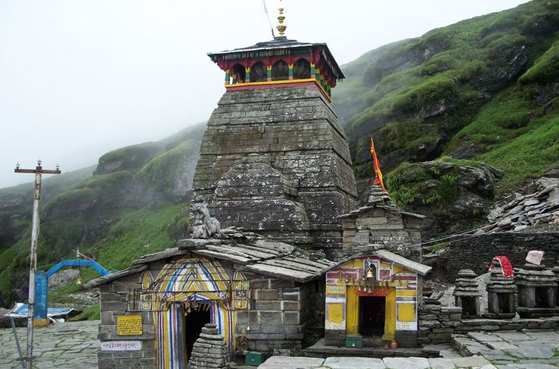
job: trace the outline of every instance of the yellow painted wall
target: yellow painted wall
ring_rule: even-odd
[[[346,331],[348,335],[355,335],[359,334],[359,297],[357,294],[355,287],[347,287],[347,324]]]
[[[396,319],[396,289],[391,289],[390,293],[386,296],[385,309],[385,323],[384,334],[382,337],[382,341],[390,341],[395,339]]]

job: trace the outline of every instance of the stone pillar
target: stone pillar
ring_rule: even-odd
[[[559,315],[559,308],[556,308],[556,292],[557,288],[556,277],[554,273],[543,265],[538,265],[527,263],[517,272],[516,280],[516,284],[518,288],[518,314],[524,318],[532,318]]]
[[[493,263],[493,267],[491,270],[490,280],[488,281],[486,289],[488,293],[488,312],[483,315],[485,318],[494,319],[513,319],[516,315],[516,300],[517,288],[514,282],[514,276],[504,277],[500,264],[494,260]]]
[[[462,308],[462,318],[475,318],[481,316],[480,307],[481,294],[479,290],[479,286],[476,280],[476,273],[469,269],[463,269],[458,272],[458,277],[456,280],[456,286],[454,291],[455,301],[455,305]],[[494,298],[495,296],[490,297]]]
[[[227,369],[229,359],[226,345],[223,335],[219,335],[217,327],[215,324],[207,324],[202,329],[200,336],[196,342],[194,343],[192,353],[188,363],[187,369]]]

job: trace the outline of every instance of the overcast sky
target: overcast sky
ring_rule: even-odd
[[[200,1],[174,0],[0,0],[0,188],[34,180],[31,176],[12,172],[17,161],[25,168],[34,168],[37,159],[42,159],[47,170],[59,163],[63,172],[82,168],[96,163],[99,156],[112,149],[147,141],[155,141],[172,134],[189,125],[207,120],[224,91],[222,71],[206,56],[207,52],[243,47],[272,38],[262,0],[216,0]],[[284,0],[288,38],[311,42],[327,42],[339,65],[349,62],[370,50],[394,41],[419,36],[432,29],[479,15],[514,7],[527,0]],[[277,0],[266,2],[274,27],[277,22]]]

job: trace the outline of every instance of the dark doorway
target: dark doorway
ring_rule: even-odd
[[[364,336],[381,336],[384,334],[385,316],[385,297],[359,297],[359,333]]]
[[[199,337],[201,332],[204,325],[211,322],[209,304],[199,304],[197,309],[191,309],[190,313],[187,314],[185,318],[185,337],[187,353],[187,358],[190,359],[193,346],[195,342]]]

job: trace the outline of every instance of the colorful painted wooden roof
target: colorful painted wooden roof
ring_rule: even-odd
[[[271,57],[294,55],[305,53],[316,54],[328,67],[337,80],[345,79],[345,77],[341,69],[332,55],[326,43],[317,43],[299,42],[296,40],[291,40],[284,37],[275,37],[274,40],[262,42],[250,46],[217,52],[211,52],[207,54],[213,61],[219,65],[221,61]]]

